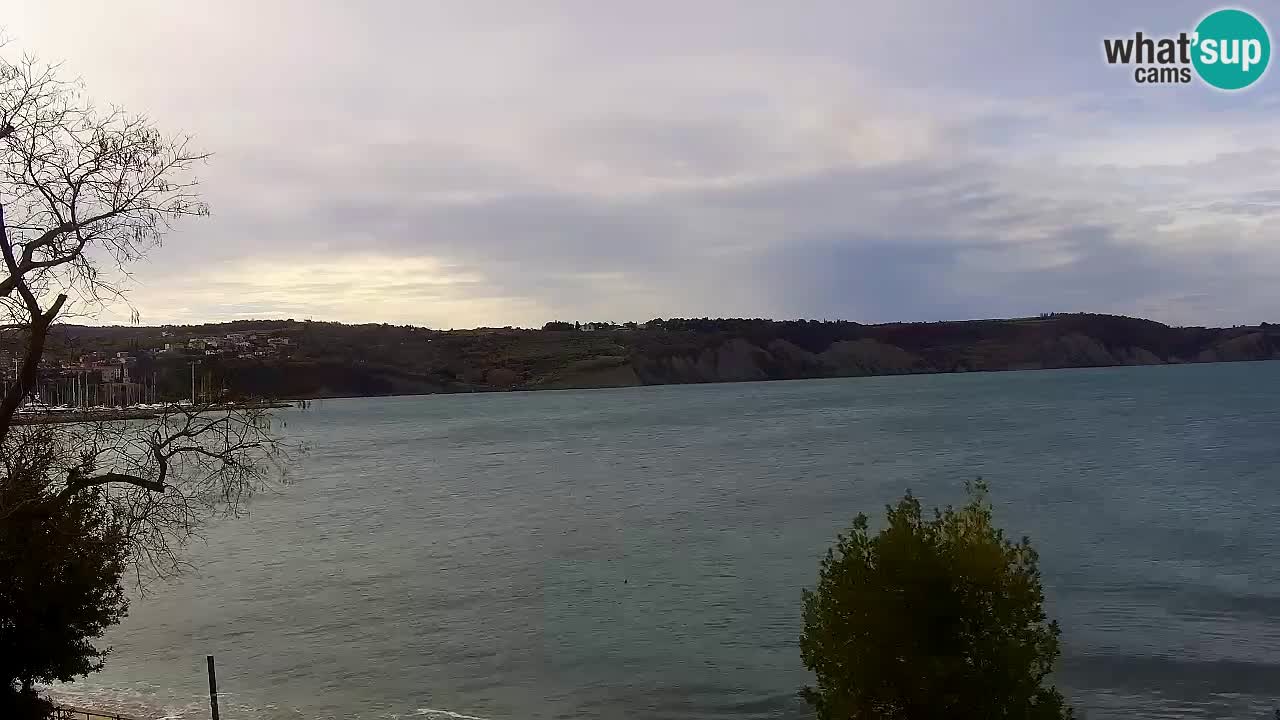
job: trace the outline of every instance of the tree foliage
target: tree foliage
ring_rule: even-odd
[[[919,500],[909,493],[894,506],[888,506],[885,527],[873,535],[866,515],[859,515],[822,561],[817,588],[804,592],[804,628],[800,643],[803,662],[816,675],[816,685],[801,692],[822,720],[1049,719],[1073,717],[1061,694],[1047,682],[1060,651],[1058,625],[1046,619],[1037,555],[1027,539],[1011,543],[994,524],[986,486],[980,481],[969,485],[969,502],[960,509],[935,510],[931,519],[924,516]]]
[[[128,606],[119,581],[125,569],[126,535],[120,521],[101,500],[105,491],[99,488],[62,500],[51,493],[43,480],[46,467],[57,458],[55,445],[33,441],[4,457],[5,480],[0,487],[0,717],[41,717],[49,707],[34,695],[35,683],[64,682],[100,669],[106,653],[91,642],[124,616]]]

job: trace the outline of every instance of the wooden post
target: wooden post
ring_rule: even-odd
[[[219,720],[219,713],[217,691],[214,662],[214,655],[207,655],[210,699],[212,716],[212,720]]]

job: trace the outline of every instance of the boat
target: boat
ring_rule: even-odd
[[[31,414],[46,413],[51,411],[51,406],[37,400],[25,403],[17,409],[17,413],[24,414]]]

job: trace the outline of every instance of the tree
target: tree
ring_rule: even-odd
[[[201,405],[171,409],[153,423],[114,421],[41,426],[19,423],[17,410],[36,386],[52,325],[68,317],[93,314],[107,302],[123,300],[129,265],[156,247],[175,221],[209,214],[198,196],[194,168],[207,158],[183,136],[163,136],[145,117],[114,108],[100,110],[86,100],[79,83],[61,78],[58,68],[25,56],[11,62],[0,52],[0,314],[0,346],[15,354],[16,372],[5,378],[0,414],[0,496],[25,499],[0,511],[3,536],[39,538],[4,548],[10,564],[0,566],[0,586],[8,589],[13,616],[0,616],[0,627],[16,623],[22,633],[42,631],[20,610],[44,599],[44,588],[61,587],[63,614],[42,618],[65,632],[65,657],[42,659],[32,652],[13,656],[7,689],[30,678],[63,679],[98,668],[102,656],[87,642],[124,612],[110,594],[120,577],[110,555],[133,570],[137,582],[182,571],[182,550],[209,517],[236,512],[255,491],[279,476],[285,447],[275,435],[268,412]],[[95,548],[82,565],[54,562],[61,557],[78,557],[89,547]],[[49,529],[50,534],[23,535],[23,529]],[[40,456],[38,464],[20,460]]]
[[[125,569],[125,532],[102,499],[103,488],[75,494],[64,502],[51,494],[43,481],[44,469],[55,460],[56,445],[32,442],[4,458],[5,483],[0,484],[0,576],[0,706],[0,717],[40,717],[50,708],[35,695],[33,684],[69,680],[101,668],[106,651],[93,646],[91,642],[125,615],[128,605],[119,581]]]
[[[1046,619],[1037,555],[1026,538],[1012,544],[994,524],[986,486],[980,481],[968,485],[969,503],[960,509],[935,510],[932,519],[923,518],[920,502],[910,493],[888,509],[885,527],[873,536],[866,516],[859,514],[822,561],[817,588],[804,592],[803,631],[800,642],[803,663],[816,675],[817,685],[801,691],[821,720],[1052,719],[1073,717],[1061,694],[1046,682],[1060,651],[1058,625]]]
[[[55,449],[43,475],[47,487],[63,501],[98,487],[113,486],[110,502],[125,524],[130,553],[146,555],[150,566],[174,565],[169,540],[188,540],[199,516],[213,510],[233,509],[268,478],[283,447],[273,435],[265,412],[196,406],[171,410],[155,424],[103,422],[42,428],[34,434],[15,421],[16,409],[35,386],[51,325],[69,314],[88,313],[124,295],[117,283],[131,263],[156,247],[174,220],[208,215],[208,208],[198,200],[193,168],[208,156],[190,149],[187,137],[164,137],[146,118],[114,108],[102,113],[86,100],[78,83],[61,80],[56,68],[26,57],[11,63],[0,57],[0,252],[6,272],[0,273],[0,306],[11,321],[2,327],[5,344],[16,349],[18,370],[0,399],[0,454],[12,454],[34,439]]]

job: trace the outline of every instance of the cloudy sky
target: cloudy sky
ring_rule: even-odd
[[[180,225],[136,272],[131,297],[146,323],[282,317],[454,327],[703,315],[834,318],[872,322],[1024,315],[1047,311],[1096,311],[1145,316],[1174,324],[1231,324],[1280,319],[1280,253],[1274,225],[1280,214],[1280,76],[1274,70],[1246,92],[1226,94],[1199,85],[1139,86],[1129,71],[1103,62],[1102,38],[1188,30],[1216,4],[1172,1],[900,0],[890,3],[718,0],[319,2],[86,2],[42,0],[7,6],[1,21],[15,48],[64,62],[97,99],[149,114],[163,130],[189,132],[215,157],[199,174],[213,216]],[[100,319],[128,318],[119,308]]]

